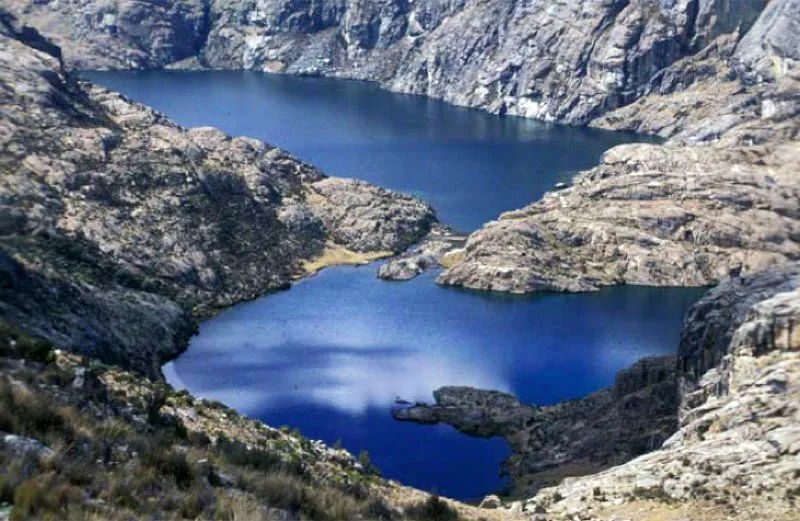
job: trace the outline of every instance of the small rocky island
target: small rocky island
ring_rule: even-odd
[[[499,0],[271,1],[0,0],[0,472],[0,518],[123,519],[336,519],[644,520],[665,519],[796,521],[800,491],[800,4],[797,0],[568,0],[550,2]],[[502,292],[593,291],[609,285],[714,286],[689,312],[675,357],[643,360],[619,374],[613,386],[572,402],[540,407],[495,391],[448,386],[435,392],[435,404],[397,408],[397,420],[449,424],[470,435],[503,437],[514,452],[502,469],[514,478],[515,498],[494,498],[478,508],[411,489],[377,476],[368,459],[271,427],[164,385],[159,365],[181,352],[199,321],[229,306],[275,291],[332,264],[365,262],[398,254],[380,272],[382,278],[408,279],[431,267],[440,267],[439,284]],[[332,178],[272,145],[208,128],[184,129],[152,109],[82,80],[71,71],[78,69],[237,69],[367,80],[397,92],[421,94],[495,113],[660,136],[664,142],[611,148],[597,165],[541,199],[488,223],[463,241],[444,232],[432,208],[419,199],[354,180]]]

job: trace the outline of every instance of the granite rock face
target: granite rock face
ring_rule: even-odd
[[[676,410],[678,405],[678,396],[674,356],[644,359],[618,374],[614,385],[578,400],[567,401],[554,406],[539,407],[522,403],[509,394],[466,387],[443,387],[434,392],[435,404],[394,409],[394,419],[427,424],[446,423],[467,434],[480,437],[502,437],[512,449],[512,454],[502,468],[522,491],[534,491],[545,485],[552,485],[566,476],[583,475],[625,462],[641,454],[658,448],[677,428]]]
[[[482,107],[490,111],[553,120],[584,123],[605,112],[628,103],[661,87],[660,72],[681,59],[698,52],[721,34],[746,33],[764,8],[762,0],[638,0],[573,0],[558,2],[495,0],[310,0],[212,0],[137,2],[132,0],[79,2],[17,0],[10,7],[18,16],[62,42],[81,41],[67,60],[81,67],[144,68],[172,65],[195,67],[234,68],[347,77],[375,81],[390,89],[437,97],[458,104]],[[769,39],[789,49],[794,40],[783,36]],[[790,34],[782,28],[768,28],[776,34]],[[781,6],[770,6],[771,11],[781,11]]]
[[[648,144],[621,145],[610,150],[603,157],[601,165],[576,177],[571,187],[549,194],[526,208],[502,214],[498,220],[489,223],[468,238],[462,261],[451,267],[438,278],[441,284],[519,293],[538,291],[588,291],[616,283],[663,286],[708,286],[733,273],[752,273],[774,265],[800,260],[800,181],[797,170],[800,141],[740,147],[717,145],[673,148]]]
[[[302,262],[321,255],[328,244],[356,252],[401,251],[426,234],[436,220],[432,208],[416,199],[351,180],[329,178],[286,153],[254,139],[230,137],[213,128],[183,129],[154,111],[94,85],[80,82],[62,69],[59,56],[43,51],[32,31],[5,17],[0,25],[0,109],[4,115],[0,135],[0,306],[3,318],[67,348],[73,348],[100,359],[156,375],[160,361],[178,352],[194,326],[194,317],[288,286],[291,280],[304,274]]]
[[[133,0],[61,0],[29,1],[3,0],[2,5],[18,18],[33,26],[62,48],[67,62],[72,67],[80,69],[130,69],[157,68],[195,55],[204,44],[209,27],[209,3],[205,0],[158,0],[145,2]]]
[[[771,266],[800,261],[799,225],[800,183],[797,166],[800,156],[800,77],[796,69],[799,2],[780,0],[770,3],[743,38],[722,33],[702,50],[671,63],[658,74],[659,88],[649,94],[593,120],[591,124],[610,129],[652,132],[670,139],[662,145],[622,145],[607,152],[599,166],[578,175],[570,188],[551,194],[521,210],[505,213],[470,236],[463,258],[440,277],[440,283],[481,289],[518,292],[539,291],[587,291],[614,284],[637,284],[667,286],[698,286],[715,284],[731,273],[754,273]]]

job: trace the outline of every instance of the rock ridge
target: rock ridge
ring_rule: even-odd
[[[446,423],[469,435],[480,437],[502,437],[512,449],[512,455],[504,462],[502,471],[511,477],[518,489],[530,493],[544,486],[557,484],[564,477],[592,473],[624,462],[659,447],[678,427],[676,414],[678,399],[675,356],[664,356],[644,359],[617,374],[614,385],[579,399],[568,400],[552,406],[526,405],[510,394],[467,387],[448,386],[435,390],[433,405],[418,404],[394,409],[392,415],[397,420],[427,424]]]

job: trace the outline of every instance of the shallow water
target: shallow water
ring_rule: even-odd
[[[338,439],[353,452],[368,450],[386,477],[459,498],[476,498],[503,485],[496,472],[508,451],[502,441],[469,438],[446,426],[420,426],[392,421],[388,411],[395,399],[430,400],[433,389],[446,384],[470,385],[508,391],[531,403],[548,404],[586,394],[612,383],[615,372],[642,357],[676,351],[683,314],[703,290],[629,287],[611,288],[594,294],[518,296],[480,293],[436,287],[433,272],[407,283],[387,283],[374,278],[377,266],[332,268],[283,292],[232,308],[204,323],[187,352],[164,369],[169,381],[202,396],[215,398],[275,426],[286,424],[331,443]],[[390,94],[364,83],[231,72],[86,73],[94,80],[159,109],[186,126],[214,125],[230,133],[254,136],[281,146],[332,174],[345,175],[418,194],[436,206],[443,221],[469,231],[502,212],[528,203],[576,170],[594,165],[603,151],[634,136],[547,125],[517,118],[502,118],[417,97]]]

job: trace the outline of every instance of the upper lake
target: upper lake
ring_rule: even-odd
[[[501,295],[437,287],[433,272],[406,283],[384,282],[375,278],[377,264],[367,266],[331,268],[280,293],[233,307],[201,325],[187,352],[164,368],[168,381],[201,396],[214,398],[270,424],[297,427],[308,437],[341,442],[353,452],[367,449],[386,477],[457,498],[476,498],[502,485],[496,473],[508,451],[502,441],[469,438],[446,426],[424,426],[395,422],[388,413],[395,399],[430,400],[433,389],[446,384],[467,385],[510,391],[525,401],[542,405],[581,396],[612,383],[616,372],[643,357],[676,352],[684,313],[704,290],[621,287],[590,294]],[[86,72],[84,76],[156,108],[184,126],[213,125],[233,135],[249,135],[282,147],[330,174],[363,179],[379,185],[416,194],[435,205],[443,222],[463,231],[473,230],[502,212],[526,205],[577,171],[595,165],[604,151],[619,143],[642,140],[640,136],[550,125],[520,118],[500,117],[420,97],[393,94],[360,82],[264,75],[250,72]]]

